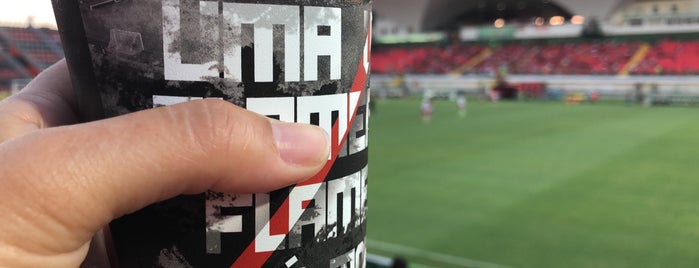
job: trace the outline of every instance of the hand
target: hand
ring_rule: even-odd
[[[183,194],[200,193],[208,189],[230,193],[266,192],[296,183],[313,175],[326,163],[329,141],[324,131],[314,126],[284,123],[272,120],[219,100],[202,100],[148,110],[89,123],[77,124],[76,108],[65,61],[61,61],[48,69],[35,79],[20,93],[0,102],[0,267],[77,267],[85,260],[92,236],[113,219],[157,202]]]

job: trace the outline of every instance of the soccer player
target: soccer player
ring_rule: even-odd
[[[457,104],[458,114],[461,117],[465,117],[467,114],[467,99],[465,95],[466,94],[459,94],[456,101]]]
[[[431,98],[427,98],[422,101],[421,110],[423,123],[427,124],[431,121],[431,117],[433,110],[432,100]]]

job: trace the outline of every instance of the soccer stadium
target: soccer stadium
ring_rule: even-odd
[[[369,253],[385,257],[402,256],[413,267],[696,267],[696,216],[699,211],[691,189],[697,184],[693,160],[697,122],[699,54],[699,1],[575,1],[571,0],[415,1],[376,1],[374,5],[374,41],[372,51],[372,112],[370,128],[370,189],[367,244]],[[465,96],[467,105],[457,103]]]
[[[368,267],[457,267],[480,268],[528,267],[691,267],[699,266],[699,169],[696,165],[699,129],[699,0],[375,0],[374,5],[371,63],[369,186],[367,233]],[[64,57],[60,39],[56,29],[35,27],[0,26],[0,99],[16,93],[42,70]]]

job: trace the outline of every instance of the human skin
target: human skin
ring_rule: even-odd
[[[150,204],[184,194],[195,194],[210,190],[228,193],[267,192],[302,181],[318,172],[328,160],[328,135],[316,126],[284,123],[266,118],[221,100],[202,100],[137,112],[122,116],[86,123],[79,123],[69,76],[65,62],[60,61],[42,73],[18,94],[0,102],[0,267],[79,267],[88,254],[91,238],[114,218],[133,212]]]

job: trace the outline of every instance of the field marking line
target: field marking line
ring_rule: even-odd
[[[509,266],[471,259],[425,250],[402,245],[389,243],[375,240],[367,239],[367,247],[369,248],[373,247],[377,249],[410,256],[424,258],[432,261],[469,268],[514,268]]]
[[[374,264],[377,264],[382,267],[392,267],[392,266],[394,259],[384,256],[368,253],[366,255],[366,259],[367,263],[370,262]],[[426,267],[430,267],[429,265],[425,265],[417,262],[411,261],[410,264],[411,266]]]
[[[393,261],[392,259],[384,256],[368,253],[366,255],[366,260],[380,265],[385,267],[389,267],[392,265]]]

